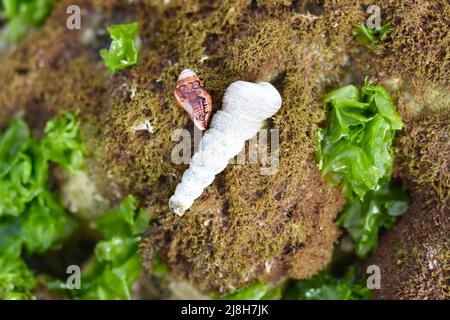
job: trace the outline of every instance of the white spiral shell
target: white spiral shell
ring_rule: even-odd
[[[244,147],[246,141],[256,135],[265,120],[275,114],[281,106],[282,102],[280,94],[271,84],[266,82],[256,83],[241,81],[236,81],[227,88],[223,98],[222,109],[214,115],[210,127],[204,134],[197,151],[191,159],[189,168],[184,172],[182,180],[177,186],[174,194],[169,201],[171,211],[181,216],[185,211],[191,207],[195,199],[200,197],[204,189],[212,183],[216,175],[225,169],[230,159],[239,154]]]

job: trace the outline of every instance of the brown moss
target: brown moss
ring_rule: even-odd
[[[385,59],[391,72],[399,74],[406,78],[415,78],[419,81],[440,83],[448,86],[450,82],[450,53],[448,49],[450,45],[450,35],[448,26],[450,22],[450,4],[447,0],[427,1],[403,0],[384,0],[379,3],[384,18],[383,23],[388,22],[393,26],[391,37],[386,43]],[[366,1],[367,5],[374,3]]]
[[[381,290],[374,290],[375,299],[450,299],[450,287],[448,281],[450,270],[449,258],[450,254],[450,244],[448,238],[450,230],[448,222],[444,223],[440,222],[441,216],[439,210],[417,198],[405,214],[391,231],[380,238],[380,245],[371,257],[364,264],[364,271],[368,265],[379,265],[381,272]],[[399,264],[398,247],[403,251],[403,257]]]
[[[283,21],[273,19],[253,24],[251,26],[247,36],[243,36],[235,41],[230,48],[230,56],[228,65],[230,69],[238,74],[243,79],[253,81],[270,80],[274,76],[267,73],[276,70],[281,70],[285,67],[283,64],[287,63],[292,55],[289,41],[292,40],[293,36],[290,24]]]
[[[67,1],[58,4],[54,9],[47,25],[43,29],[32,31],[15,50],[5,54],[0,61],[0,66],[2,70],[0,100],[0,127],[11,113],[22,111],[26,113],[27,119],[33,124],[39,127],[46,120],[60,109],[75,110],[79,108],[93,109],[99,106],[104,78],[98,68],[100,66],[90,58],[90,48],[81,43],[82,32],[77,30],[69,31],[65,28],[65,22]],[[85,19],[86,25],[88,24],[89,19]]]
[[[447,218],[450,213],[449,209],[450,199],[450,118],[448,112],[450,104],[445,111],[434,113],[426,112],[406,123],[406,132],[399,138],[399,148],[400,152],[397,159],[397,175],[402,177],[411,191],[421,196],[426,200],[428,205],[435,207]]]

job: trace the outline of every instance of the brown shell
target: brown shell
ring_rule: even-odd
[[[190,70],[183,70],[178,79],[176,88],[174,94],[176,100],[179,106],[187,112],[194,123],[200,130],[206,130],[212,111],[212,100],[210,94],[205,90],[202,82],[194,72]]]

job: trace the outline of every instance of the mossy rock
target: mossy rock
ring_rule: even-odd
[[[393,28],[389,38],[386,42],[384,53],[385,60],[384,62],[393,74],[398,74],[421,85],[425,82],[430,83],[437,83],[448,86],[450,85],[450,53],[448,49],[450,45],[450,36],[448,28],[450,21],[450,4],[447,0],[427,1],[403,0],[384,0],[377,3],[381,8],[382,20],[391,24]],[[375,3],[370,1],[363,1],[367,6]]]

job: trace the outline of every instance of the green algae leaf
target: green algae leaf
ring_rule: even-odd
[[[387,228],[394,224],[396,216],[403,214],[406,210],[408,203],[406,194],[399,187],[389,184],[392,174],[394,158],[392,144],[396,131],[402,128],[403,124],[387,91],[381,86],[368,83],[367,78],[361,92],[355,87],[350,85],[335,90],[324,96],[324,107],[330,111],[327,128],[320,131],[318,135],[318,147],[316,157],[323,177],[336,186],[341,185],[348,202],[336,223],[341,226],[349,232],[355,243],[355,253],[360,258],[365,258],[368,254],[377,244],[379,231],[382,227]]]
[[[0,257],[5,256],[11,257],[12,256],[16,257],[20,257],[21,250],[22,246],[22,241],[20,231],[21,231],[20,227],[20,223],[18,219],[12,218],[3,218],[0,223]]]
[[[0,256],[0,300],[17,300],[32,299],[34,298],[32,293],[36,286],[36,281],[32,272],[21,258],[14,255],[10,255],[2,253]]]
[[[392,173],[393,163],[393,152],[391,147],[394,136],[394,131],[388,122],[383,117],[378,114],[365,126],[365,133],[362,137],[360,144],[360,147],[369,158],[377,169],[378,171],[378,178],[383,177],[390,177]]]
[[[133,223],[131,226],[131,234],[135,236],[139,236],[143,234],[148,227],[152,217],[143,209],[140,209],[135,216]]]
[[[345,274],[342,278],[336,278],[327,270],[323,271],[309,279],[298,281],[290,294],[290,298],[293,298],[301,300],[355,300],[370,299],[372,296],[370,290],[364,285],[358,282],[356,276],[356,270],[354,266],[348,268]]]
[[[134,219],[136,208],[136,199],[133,195],[129,195],[120,203],[118,207],[113,210],[109,213],[104,215],[97,219],[97,229],[105,238],[110,239],[116,235],[118,236],[125,237],[131,234],[131,228],[134,224]]]
[[[24,121],[20,118],[16,118],[9,124],[5,132],[0,135],[0,177],[3,177],[11,168],[17,160],[21,151],[27,148],[29,141],[30,137],[30,133],[28,127]]]
[[[322,176],[335,185],[343,184],[345,194],[350,197],[354,192],[362,199],[365,193],[371,190],[376,190],[379,186],[379,181],[384,177],[391,177],[393,161],[392,143],[396,130],[402,129],[403,124],[387,91],[379,85],[368,84],[367,80],[360,93],[358,89],[351,85],[334,90],[324,97],[324,107],[330,111],[327,129],[319,131],[317,159]]]
[[[40,25],[44,22],[51,10],[52,4],[52,0],[0,0],[3,6],[2,15],[8,22],[1,33],[1,38],[10,43],[14,43],[20,40],[27,31],[33,27],[36,27]]]
[[[400,116],[397,112],[394,104],[389,94],[383,86],[368,83],[366,78],[365,84],[362,88],[362,93],[364,97],[367,97],[367,101],[376,108],[379,113],[389,122],[394,130],[399,130],[403,128],[403,124]]]
[[[137,198],[132,195],[128,195],[116,209],[107,214],[100,217],[97,221],[97,227],[99,231],[105,238],[109,239],[115,236],[125,237],[142,235],[149,224],[151,217],[144,209],[137,210],[136,205]]]
[[[360,99],[360,94],[359,90],[356,86],[352,85],[347,85],[340,88],[338,88],[330,92],[324,96],[323,101],[324,105],[326,106],[331,103],[332,103],[333,100],[340,99],[347,99],[359,101]]]
[[[277,300],[281,298],[281,288],[269,283],[258,283],[249,286],[242,290],[228,295],[223,298],[226,300]]]
[[[113,300],[132,299],[131,290],[133,285],[139,277],[141,270],[141,261],[136,246],[135,254],[131,255],[130,258],[119,264],[110,263],[104,264],[94,261],[88,272],[82,277],[81,284],[82,288],[73,294],[73,298],[79,299],[100,300]],[[74,290],[70,290],[69,294],[73,293]]]
[[[11,19],[18,16],[22,17],[29,23],[34,26],[36,26],[40,24],[44,21],[51,9],[52,4],[52,0],[2,0],[3,8],[3,16],[8,19]]]
[[[32,292],[34,291],[36,284],[33,273],[29,269],[25,263],[20,257],[22,245],[20,230],[20,225],[18,219],[10,218],[3,218],[0,222],[0,300],[30,299],[34,298]]]
[[[62,167],[65,170],[72,173],[81,169],[83,165],[85,152],[80,133],[80,124],[73,113],[66,112],[48,122],[45,127],[45,137],[42,142],[44,153],[46,158]]]
[[[39,194],[45,187],[47,176],[48,167],[41,150],[35,140],[30,137],[29,131],[27,126],[21,119],[15,119],[10,124],[4,134],[0,136],[0,217],[5,215],[14,216],[18,216],[25,210],[26,204]]]
[[[30,202],[46,188],[48,173],[49,161],[54,162],[69,172],[73,172],[81,168],[84,160],[84,151],[79,132],[79,124],[72,113],[66,113],[58,117],[54,118],[47,123],[45,130],[46,135],[40,143],[30,136],[28,126],[20,119],[16,119],[11,122],[4,134],[0,135],[0,216],[7,215],[18,216],[25,210],[26,204]]]
[[[157,277],[161,277],[167,274],[169,271],[168,267],[164,262],[159,252],[155,250],[156,251],[153,257],[152,262],[152,274],[156,275]]]
[[[29,253],[43,253],[55,246],[59,245],[71,235],[76,227],[75,219],[68,215],[60,203],[53,194],[48,191],[44,191],[30,204],[25,212],[20,217],[22,243]]]
[[[130,195],[114,210],[99,218],[97,222],[97,227],[100,232],[105,238],[97,244],[94,250],[94,254],[87,265],[83,268],[83,272],[80,290],[66,290],[67,294],[76,299],[131,299],[131,289],[141,273],[141,259],[138,251],[141,238],[150,221],[150,215],[143,210],[136,210],[136,198]],[[52,286],[62,289],[67,289],[62,281]]]
[[[363,149],[348,142],[344,142],[338,143],[326,157],[322,169],[322,175],[334,184],[338,184],[344,180],[345,186],[345,193],[348,194],[348,190],[354,191],[358,196],[363,197],[366,192],[376,188],[379,180],[382,175],[380,171],[373,163]]]
[[[112,239],[99,242],[95,248],[95,256],[99,262],[110,262],[119,265],[125,261],[130,257],[130,253],[133,254],[137,249],[139,238],[133,238],[113,237]]]
[[[380,27],[373,29],[369,29],[365,24],[355,25],[355,31],[356,35],[355,37],[358,43],[366,47],[378,55],[380,52],[380,47],[383,43],[392,28],[390,24],[386,24]]]
[[[111,26],[107,29],[112,39],[112,41],[109,50],[104,49],[100,50],[100,55],[108,68],[113,73],[122,70],[137,63],[138,59],[138,47],[136,39],[139,25],[137,22],[131,24],[117,25]]]
[[[30,134],[29,128],[23,120],[15,119],[10,123],[4,133],[0,135],[0,284],[0,299],[18,299],[33,298],[32,291],[36,285],[32,274],[21,259],[21,255],[24,249],[30,254],[43,253],[51,249],[58,248],[70,235],[76,227],[75,221],[64,209],[57,196],[47,188],[49,161],[60,163],[63,168],[69,169],[73,167],[70,154],[81,145],[72,137],[78,137],[78,128],[72,116],[65,115],[70,121],[63,121],[59,118],[55,118],[47,123],[46,135],[41,142],[36,141]],[[56,130],[55,127],[62,128],[67,130]]]
[[[262,300],[280,300],[282,297],[282,290],[280,286],[276,286],[271,289],[269,289],[266,293],[261,299]]]
[[[402,190],[400,186],[392,184],[388,182],[384,182],[378,190],[368,192],[362,200],[355,196],[350,198],[339,217],[336,223],[348,231],[355,243],[355,253],[361,259],[366,258],[369,253],[376,247],[378,240],[378,234],[381,227],[388,229],[392,227],[397,217],[405,213],[407,209],[409,201],[407,194]]]

